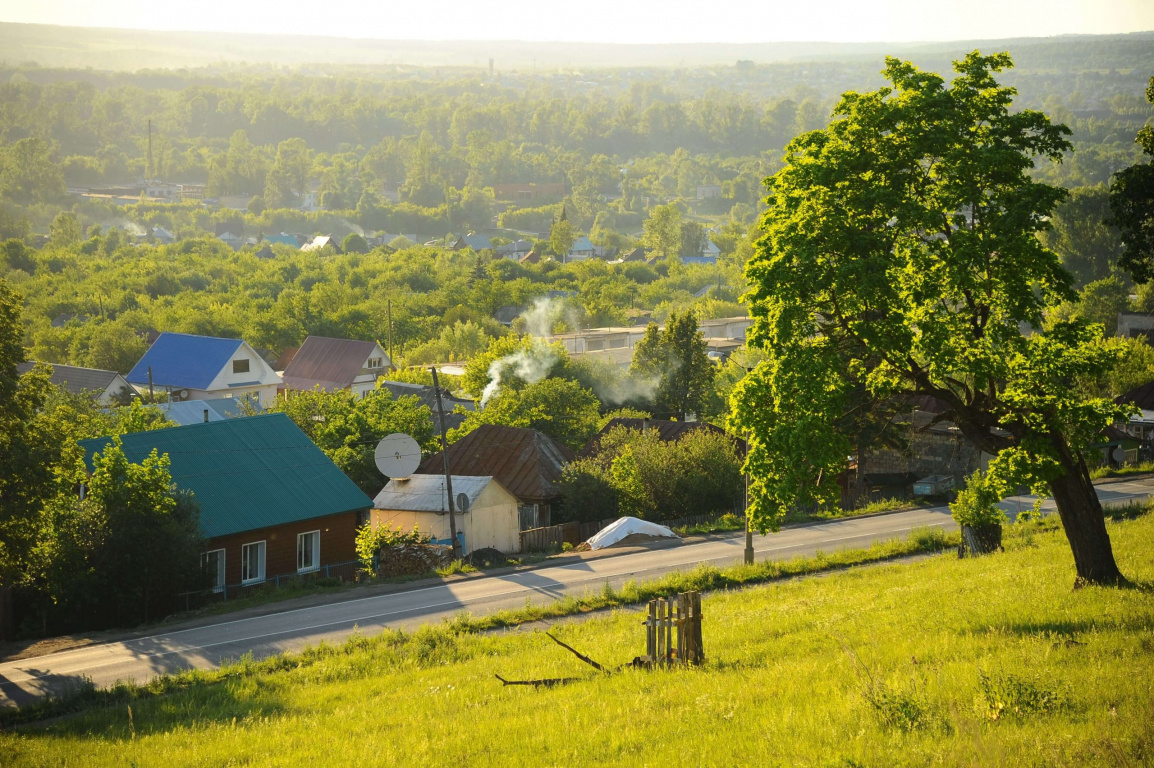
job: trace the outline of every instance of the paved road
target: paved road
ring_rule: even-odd
[[[0,704],[22,704],[50,692],[60,692],[84,677],[103,687],[122,679],[143,682],[157,675],[193,667],[208,668],[251,651],[257,658],[325,641],[340,642],[356,628],[371,632],[387,627],[411,629],[467,610],[475,614],[525,606],[526,600],[539,604],[601,588],[607,582],[617,587],[632,579],[645,580],[704,563],[725,566],[743,559],[744,535],[734,534],[678,545],[608,557],[589,558],[522,571],[436,584],[418,584],[400,591],[245,618],[223,618],[218,623],[168,631],[151,636],[91,646],[0,664]],[[920,527],[956,529],[945,506],[797,527],[754,539],[757,560],[783,559],[899,538]],[[1101,485],[1098,496],[1108,505],[1154,496],[1154,477]],[[1032,498],[1008,498],[1002,505],[1011,513],[1031,507]]]

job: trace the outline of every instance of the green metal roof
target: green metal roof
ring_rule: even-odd
[[[210,538],[371,507],[372,502],[285,414],[268,414],[122,435],[122,446],[128,460],[139,464],[154,448],[170,457],[172,478],[178,488],[193,492],[200,505],[202,533]],[[80,441],[91,469],[92,454],[102,451],[113,439],[107,437]]]

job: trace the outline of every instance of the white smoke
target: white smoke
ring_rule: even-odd
[[[572,331],[578,330],[581,325],[581,319],[578,313],[569,303],[562,299],[541,297],[535,300],[532,305],[519,316],[518,323],[526,333],[535,338],[551,337],[560,323],[564,323],[567,330]]]
[[[492,397],[498,393],[503,383],[507,383],[513,376],[528,384],[533,384],[545,379],[560,357],[556,349],[541,339],[534,337],[529,340],[528,347],[494,361],[488,369],[489,381],[482,393],[481,406],[484,407]]]
[[[363,237],[366,237],[366,231],[361,227],[345,218],[341,218],[340,221],[348,227],[353,232]]]
[[[117,227],[123,230],[133,236],[142,237],[146,235],[148,230],[136,223],[125,218],[116,218],[107,223],[102,222],[102,226],[109,227]]]

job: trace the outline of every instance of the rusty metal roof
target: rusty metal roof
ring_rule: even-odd
[[[1143,410],[1154,410],[1154,382],[1149,382],[1125,393],[1115,399],[1115,402],[1122,404],[1133,404]]]
[[[284,370],[283,381],[289,389],[310,390],[318,385],[328,391],[347,388],[360,373],[378,346],[377,342],[308,336]],[[387,355],[381,350],[381,357],[387,360]]]
[[[558,498],[561,494],[558,485],[565,465],[574,459],[574,454],[568,447],[533,429],[486,424],[481,426],[448,448],[450,466],[454,475],[494,476],[509,492],[522,501],[537,503]],[[418,474],[444,474],[441,454],[437,453],[424,461],[417,470]]]

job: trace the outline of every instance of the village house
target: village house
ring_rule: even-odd
[[[139,392],[169,393],[172,399],[181,400],[227,398],[247,398],[260,409],[274,402],[282,382],[280,377],[251,346],[242,340],[211,337],[177,333],[162,333],[125,378]]]
[[[451,477],[455,508],[454,521],[462,551],[465,555],[483,548],[492,548],[506,554],[518,553],[520,549],[520,531],[517,499],[492,476],[455,475]],[[415,527],[423,534],[431,536],[435,544],[447,545],[451,543],[445,475],[415,474],[408,478],[391,479],[374,500],[370,519],[374,528],[385,525],[404,531],[410,531]],[[466,511],[462,511],[457,499],[466,500]]]
[[[115,371],[51,364],[51,383],[75,395],[86,394],[90,396],[100,405],[126,404],[136,393],[125,378]],[[37,363],[29,361],[17,365],[17,371],[21,376],[32,370]]]
[[[493,246],[488,236],[481,234],[471,232],[457,237],[450,247],[450,250],[457,251],[469,248],[475,251],[479,252],[483,250],[492,250]]]
[[[389,392],[394,400],[407,396],[415,396],[420,400],[420,404],[429,408],[434,434],[439,434],[440,428],[436,391],[432,386],[388,380],[381,380],[378,387]],[[441,386],[441,405],[444,410],[446,430],[460,428],[467,415],[458,411],[474,411],[477,405],[473,399],[456,397],[445,388]],[[450,373],[445,368],[439,368],[443,373]]]
[[[519,531],[550,525],[552,509],[562,498],[559,483],[565,467],[575,456],[568,447],[534,429],[484,424],[448,447],[449,465],[453,472],[475,476],[493,476],[518,501]],[[444,476],[444,463],[442,453],[434,453],[419,466],[417,474]]]
[[[325,391],[348,390],[361,397],[376,389],[378,377],[395,367],[385,351],[377,342],[308,336],[284,370],[282,378],[286,390],[308,391],[318,387]]]
[[[203,558],[214,577],[213,588],[219,591],[257,584],[276,577],[312,573],[351,576],[354,570],[356,529],[367,520],[371,501],[285,414],[268,414],[127,434],[120,437],[126,459],[139,464],[154,450],[170,458],[169,470],[176,488],[191,493],[199,506],[201,531],[206,540]],[[81,441],[91,469],[93,454],[104,450],[113,439],[108,437]]]

